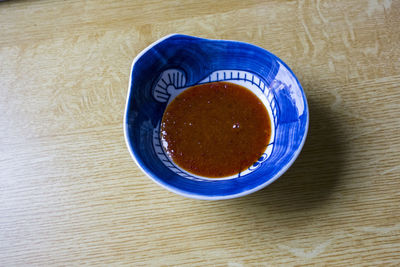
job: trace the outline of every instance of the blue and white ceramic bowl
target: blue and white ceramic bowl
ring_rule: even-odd
[[[129,151],[139,167],[152,179],[163,187],[181,195],[193,198],[213,200],[233,198],[250,194],[270,184],[284,173],[291,165],[299,154],[305,141],[309,122],[309,114],[306,98],[301,86],[294,74],[284,62],[269,52],[257,46],[237,41],[211,40],[175,34],[163,38],[149,46],[133,60],[124,121],[125,138]],[[159,128],[163,113],[170,101],[178,94],[187,88],[199,84],[217,81],[226,81],[244,86],[256,94],[265,105],[271,118],[272,134],[270,142],[265,152],[260,159],[246,170],[233,176],[222,179],[213,179],[197,176],[179,168],[171,161],[162,148],[159,135]]]

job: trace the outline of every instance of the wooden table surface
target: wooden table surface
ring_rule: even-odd
[[[355,266],[363,265],[400,266],[400,2],[387,0],[320,1],[60,1],[4,1],[0,5],[0,266],[122,265],[145,266],[265,266],[322,265]],[[237,199],[211,202],[188,199],[174,194],[156,185],[141,172],[132,160],[125,145],[122,124],[131,62],[140,51],[153,42],[169,33],[181,33],[208,38],[241,40],[260,46],[282,58],[296,73],[308,97],[310,112],[310,127],[307,141],[301,155],[288,172],[270,186],[254,194]]]

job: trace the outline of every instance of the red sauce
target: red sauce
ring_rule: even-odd
[[[234,175],[246,169],[259,159],[267,147],[271,133],[270,119],[266,108],[256,95],[244,87],[229,82],[214,82],[191,87],[179,94],[167,107],[164,113],[161,124],[161,137],[164,148],[167,153],[178,166],[187,171],[200,176],[216,178]]]

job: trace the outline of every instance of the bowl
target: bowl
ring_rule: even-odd
[[[243,42],[223,40],[212,40],[177,34],[173,34],[160,39],[142,51],[133,61],[124,119],[124,130],[126,143],[132,157],[141,170],[154,181],[163,187],[180,195],[192,198],[210,200],[228,199],[243,196],[264,188],[282,175],[293,163],[301,151],[308,131],[309,115],[307,101],[303,90],[295,75],[283,61],[265,49]],[[272,132],[270,142],[260,159],[243,172],[221,179],[214,179],[197,176],[179,168],[166,154],[161,145],[159,131],[161,118],[168,104],[179,93],[192,86],[216,81],[225,81],[242,85],[256,94],[266,107],[271,119]]]

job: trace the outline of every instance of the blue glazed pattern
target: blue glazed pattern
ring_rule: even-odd
[[[283,61],[264,49],[243,42],[204,39],[182,35],[172,35],[162,39],[149,47],[136,58],[132,66],[130,89],[128,93],[124,124],[126,141],[133,158],[144,172],[157,183],[172,191],[185,196],[202,199],[221,199],[237,197],[259,190],[275,180],[290,167],[299,153],[304,143],[307,133],[309,117],[306,98],[300,84],[292,72]],[[227,81],[240,84],[250,89],[262,98],[273,119],[274,133],[269,146],[259,160],[242,173],[228,179],[209,179],[195,176],[176,167],[163,152],[159,138],[159,124],[168,103],[183,90],[193,85],[214,81]]]

